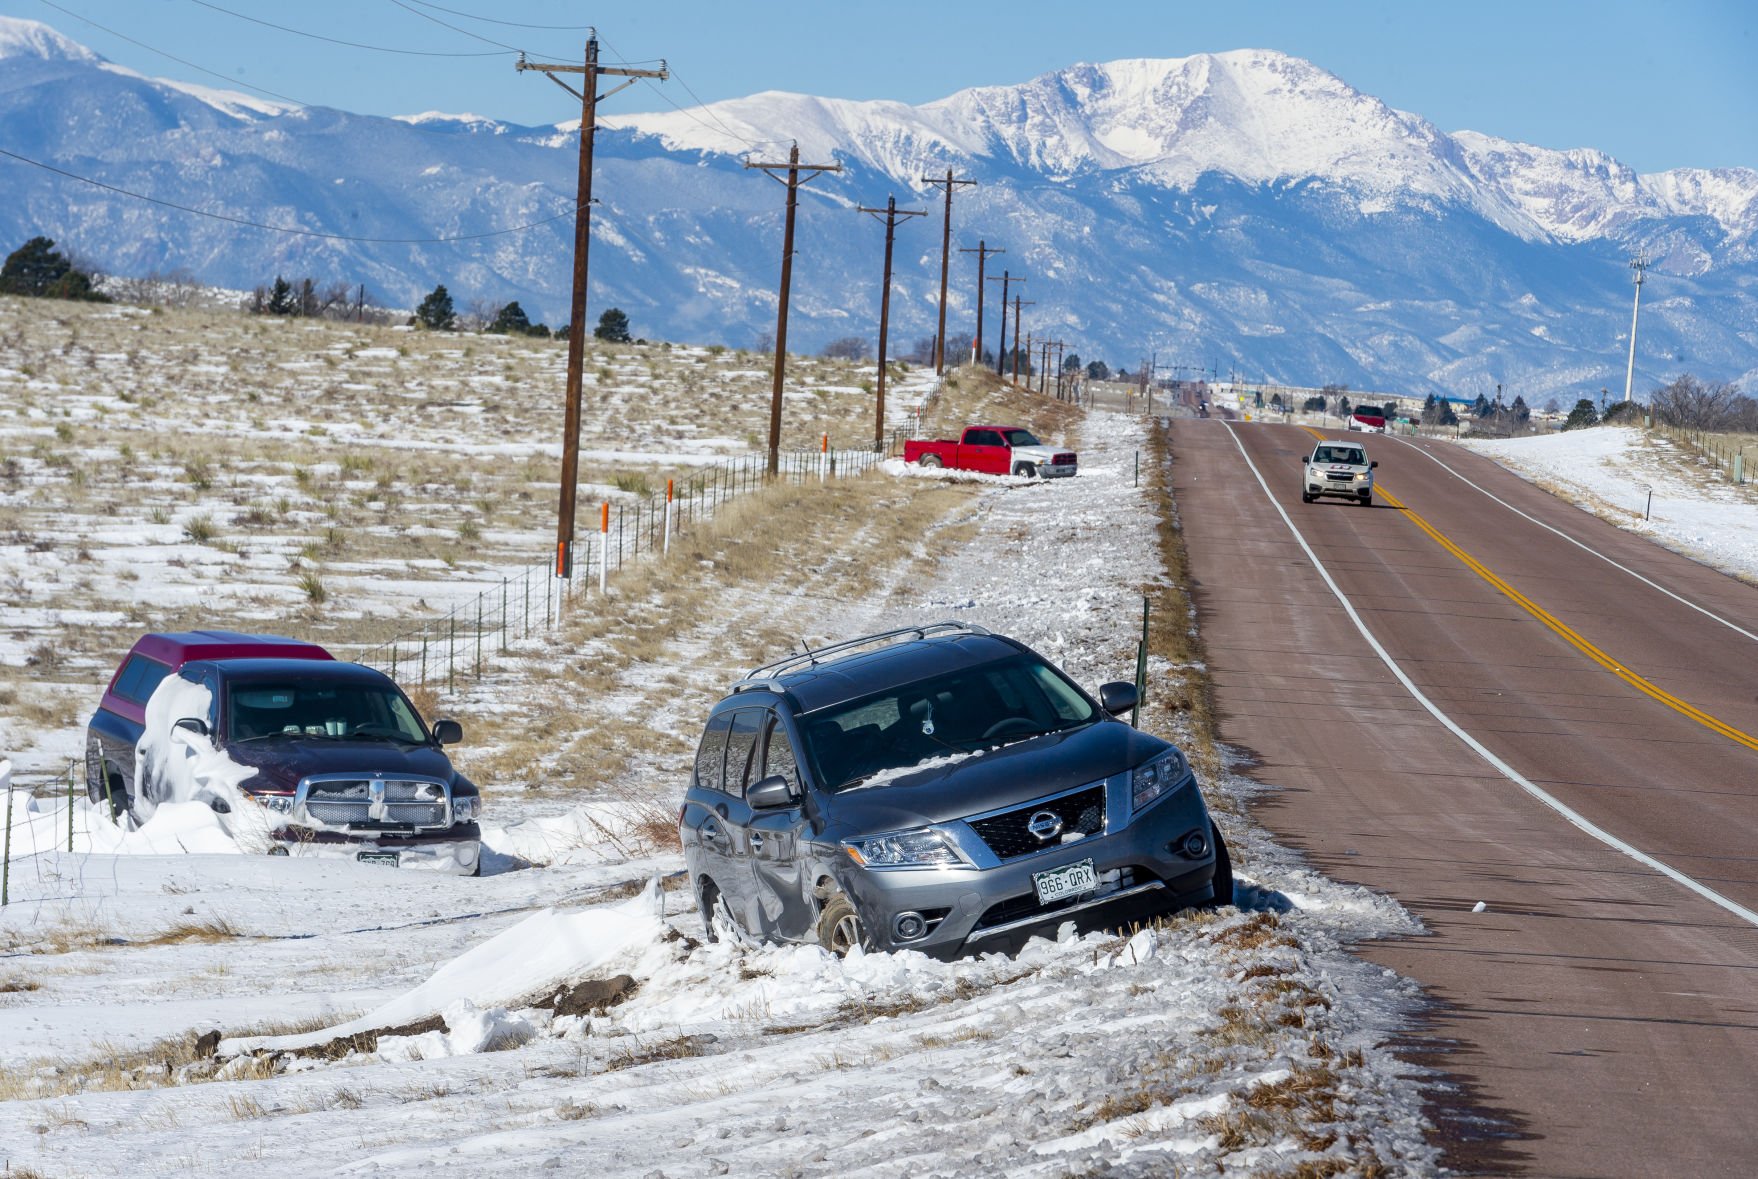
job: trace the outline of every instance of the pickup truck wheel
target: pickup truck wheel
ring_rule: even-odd
[[[1213,878],[1214,897],[1198,907],[1214,909],[1234,905],[1234,882],[1229,850],[1220,832],[1211,820],[1211,834],[1215,850],[1215,872]]]
[[[824,905],[817,924],[817,933],[820,944],[838,956],[845,956],[856,946],[866,949],[870,944],[866,931],[858,913],[844,893],[836,892]]]
[[[1031,463],[1023,463],[1015,464],[1014,475],[1026,478],[1034,478],[1037,473],[1035,465]]]
[[[922,455],[918,461],[918,465],[923,468],[941,468],[943,465],[942,459],[937,455],[931,453]]]

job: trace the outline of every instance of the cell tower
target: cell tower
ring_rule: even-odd
[[[1636,343],[1637,319],[1639,313],[1641,289],[1645,280],[1645,272],[1650,263],[1644,250],[1630,260],[1629,267],[1633,272],[1635,291],[1625,389],[1623,401],[1627,403],[1632,399],[1633,368]]]

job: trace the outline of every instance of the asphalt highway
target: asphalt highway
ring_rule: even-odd
[[[1301,504],[1299,461],[1316,437],[1299,426],[1182,419],[1173,426],[1173,491],[1182,520],[1223,739],[1253,755],[1253,775],[1276,788],[1259,817],[1328,874],[1396,895],[1433,935],[1362,947],[1366,956],[1422,982],[1435,1004],[1406,1047],[1413,1061],[1444,1071],[1431,1106],[1450,1166],[1477,1173],[1594,1176],[1751,1175],[1758,1162],[1758,847],[1758,590],[1611,526],[1449,443],[1364,436],[1381,490],[1370,508],[1335,499]]]

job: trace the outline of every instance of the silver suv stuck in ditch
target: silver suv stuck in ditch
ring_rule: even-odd
[[[1025,645],[974,626],[941,623],[866,637],[792,657],[748,673],[711,712],[678,821],[695,898],[712,937],[722,922],[758,938],[820,943],[835,951],[911,948],[941,956],[1016,948],[1033,933],[1052,933],[1066,920],[1086,928],[1112,927],[1187,906],[1232,903],[1232,866],[1185,758],[1177,748],[1114,718],[1137,702],[1131,682],[1105,684],[1097,701]]]

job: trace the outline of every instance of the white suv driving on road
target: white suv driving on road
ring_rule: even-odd
[[[1310,455],[1302,458],[1301,498],[1303,503],[1311,503],[1322,495],[1353,499],[1367,507],[1372,501],[1373,478],[1372,471],[1379,464],[1368,460],[1364,446],[1355,442],[1322,441],[1318,444]]]

